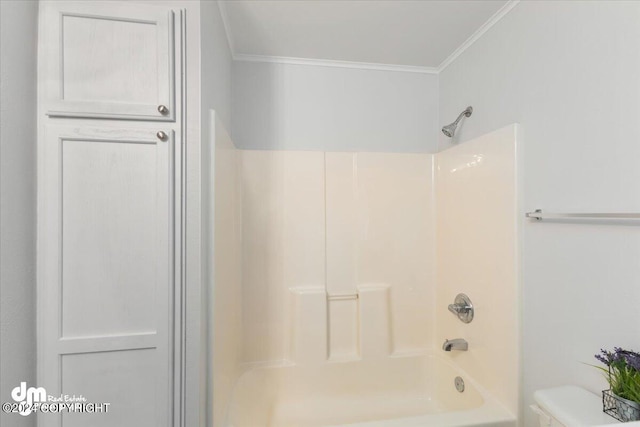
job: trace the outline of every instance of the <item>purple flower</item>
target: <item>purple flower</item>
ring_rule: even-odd
[[[602,349],[599,354],[594,355],[596,359],[609,367],[613,365],[620,367],[628,366],[637,371],[640,372],[640,354],[636,352],[628,350],[624,350],[619,347],[614,347],[614,351],[612,352]]]
[[[612,353],[606,350],[602,349],[601,348],[600,353],[601,354],[596,354],[594,357],[601,362],[607,366],[610,366],[613,361],[614,361]]]
[[[628,366],[637,371],[640,372],[640,354],[637,353],[632,351],[624,351],[623,356],[625,361],[627,365]]]

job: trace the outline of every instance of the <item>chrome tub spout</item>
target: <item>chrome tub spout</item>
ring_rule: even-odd
[[[467,351],[468,349],[468,342],[461,338],[450,340],[446,339],[442,347],[443,350],[448,352],[454,350],[463,351]]]

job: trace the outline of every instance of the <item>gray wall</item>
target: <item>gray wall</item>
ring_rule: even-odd
[[[237,148],[265,150],[362,151],[395,152],[433,152],[437,151],[438,95],[438,75],[399,71],[331,67],[315,65],[235,61],[233,67],[232,137]]]
[[[231,130],[231,83],[232,59],[221,15],[216,1],[206,0],[200,3],[201,36],[202,104],[201,117],[204,137],[209,138],[209,132],[205,129],[210,119],[209,109],[215,110],[218,117],[227,129]]]
[[[0,2],[1,83],[0,122],[0,230],[1,237],[0,258],[0,398],[2,402],[11,401],[10,391],[22,381],[35,386],[36,376],[36,262],[36,60],[38,3],[34,1],[4,1]],[[16,414],[0,413],[0,424],[7,427],[36,426],[35,414],[25,417]]]
[[[524,207],[527,211],[540,208],[550,211],[605,212],[640,212],[640,2],[604,2],[558,1],[554,2],[521,2],[440,74],[440,114],[443,122],[451,120],[467,105],[474,105],[473,116],[465,120],[458,135],[461,142],[514,122],[521,122],[524,139]],[[640,310],[626,308],[640,301],[640,227],[615,224],[535,223],[525,221],[523,238],[523,333],[522,337],[524,410],[527,427],[538,425],[528,406],[536,389],[574,383],[598,393],[606,386],[599,372],[582,362],[595,363],[593,356],[601,348],[619,346],[640,350]],[[441,136],[440,148],[448,147],[451,141]]]

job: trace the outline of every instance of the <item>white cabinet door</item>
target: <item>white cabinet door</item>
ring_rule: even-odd
[[[45,58],[47,107],[45,113],[51,117],[78,117],[137,120],[175,121],[174,88],[174,65],[175,47],[174,14],[170,9],[153,5],[117,3],[93,1],[52,1],[41,3],[42,21],[46,36],[41,48]]]
[[[71,413],[38,415],[40,426],[86,427],[154,427],[171,425],[174,398],[173,369],[174,245],[174,206],[175,144],[173,131],[167,130],[161,139],[155,131],[49,125],[39,149],[38,282],[39,386],[44,387],[49,395],[83,395],[89,402],[110,404],[108,413],[83,414]]]

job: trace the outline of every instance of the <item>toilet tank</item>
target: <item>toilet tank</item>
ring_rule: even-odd
[[[530,407],[538,416],[541,427],[564,427],[599,426],[617,423],[617,421],[602,411],[602,402],[601,397],[582,388],[575,386],[565,386],[561,387],[539,390],[534,393],[534,399],[536,404]]]

